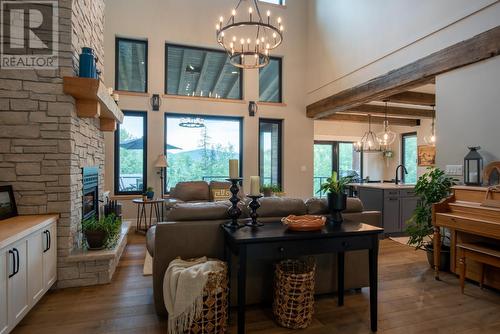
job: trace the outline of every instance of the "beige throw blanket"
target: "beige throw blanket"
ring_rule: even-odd
[[[172,261],[166,271],[163,284],[164,302],[169,315],[168,320],[168,334],[174,334],[183,333],[191,327],[193,320],[201,314],[203,299],[203,290],[207,281],[209,272],[223,270],[222,262],[209,260],[205,257],[194,260],[188,261],[180,259],[176,259]]]

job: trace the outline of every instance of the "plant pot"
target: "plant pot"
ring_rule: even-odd
[[[343,218],[341,212],[346,209],[347,201],[347,195],[345,194],[331,193],[331,192],[327,194],[328,204],[329,209],[331,217],[331,222],[336,223],[341,223],[343,222]]]
[[[447,248],[442,248],[440,254],[440,263],[439,270],[442,271],[449,271],[450,269],[450,250]],[[427,255],[428,262],[431,268],[434,269],[434,254],[433,245],[427,245],[424,247]]]
[[[104,242],[106,238],[106,232],[104,231],[85,231],[84,234],[90,250],[96,250],[103,249],[104,247]]]
[[[146,194],[147,199],[152,200],[154,197],[154,192],[152,191],[147,191]]]
[[[266,197],[272,197],[273,193],[272,190],[264,190],[263,192],[263,196]]]

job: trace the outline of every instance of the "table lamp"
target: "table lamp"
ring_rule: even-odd
[[[168,167],[169,167],[166,157],[164,154],[160,154],[157,159],[154,166],[157,168],[160,168],[160,173],[159,171],[161,182],[161,197],[163,197],[164,193],[164,176],[165,168]]]

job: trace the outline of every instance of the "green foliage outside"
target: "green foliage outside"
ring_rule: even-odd
[[[104,246],[107,250],[115,247],[117,243],[120,236],[121,228],[121,220],[113,214],[108,215],[108,216],[97,219],[95,217],[82,221],[82,229],[84,236],[86,231],[91,232],[102,231],[106,233],[106,237],[104,242]]]
[[[143,149],[128,149],[120,147],[120,174],[142,174],[143,168]],[[123,128],[120,128],[120,144],[128,140],[135,139],[132,135]]]
[[[417,182],[417,136],[412,137],[408,137],[404,138],[404,164],[407,169],[408,173],[404,177],[404,182],[407,183],[413,184]]]
[[[410,237],[408,243],[418,249],[422,249],[432,247],[432,243],[426,242],[426,238],[430,237],[432,241],[433,232],[432,217],[432,205],[439,202],[450,195],[451,188],[457,180],[445,175],[445,172],[437,168],[429,167],[426,173],[421,176],[418,180],[415,187],[415,194],[419,197],[419,201],[413,215],[406,223],[407,224],[406,231]],[[444,239],[444,232],[442,234]]]

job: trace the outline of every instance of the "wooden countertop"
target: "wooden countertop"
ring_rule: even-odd
[[[404,184],[386,183],[350,183],[349,186],[358,187],[370,188],[374,188],[383,190],[402,189],[413,189],[415,186],[415,184]]]
[[[48,214],[46,215],[23,215],[10,218],[0,221],[0,249],[14,242],[27,236],[35,231],[40,229],[54,222],[56,222],[59,216],[55,214]]]

